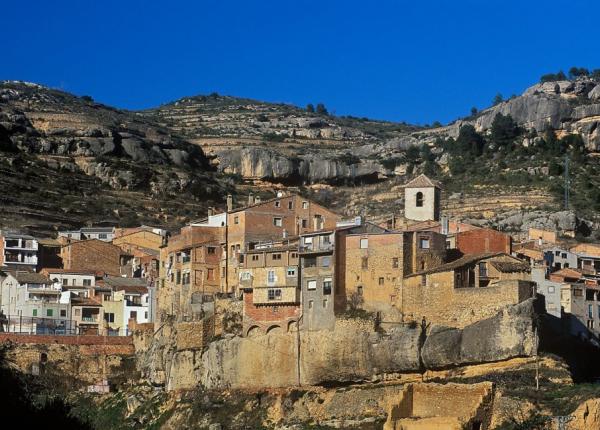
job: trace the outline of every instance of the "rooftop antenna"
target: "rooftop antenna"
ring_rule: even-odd
[[[565,155],[565,159],[564,164],[565,162],[564,177],[564,206],[565,210],[569,210],[569,196],[570,198],[569,191],[570,182],[569,175],[569,159],[567,155]]]

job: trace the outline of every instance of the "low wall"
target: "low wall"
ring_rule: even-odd
[[[6,358],[13,363],[24,373],[46,376],[53,376],[65,383],[73,384],[77,386],[98,384],[107,381],[111,383],[118,384],[128,379],[138,379],[135,370],[134,347],[131,337],[71,336],[21,335],[23,334],[0,333],[0,342],[6,349]]]

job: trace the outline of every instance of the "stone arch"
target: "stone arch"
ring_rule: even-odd
[[[254,325],[255,326],[252,326],[247,330],[246,335],[248,337],[256,336],[256,335],[260,334],[260,330],[258,326]]]
[[[297,329],[298,324],[297,321],[293,320],[294,321],[289,321],[287,326],[288,332],[295,332]]]
[[[279,325],[273,325],[269,327],[266,332],[268,334],[278,334],[283,333],[283,330],[281,326]]]
[[[40,362],[42,364],[47,362],[48,360],[48,358],[47,353],[43,352],[40,355],[39,363]]]

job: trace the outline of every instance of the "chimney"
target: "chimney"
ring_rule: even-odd
[[[257,204],[261,203],[261,197],[258,195],[256,195],[254,201],[255,204]]]
[[[208,210],[208,217],[210,217],[214,215],[214,209],[213,207],[209,207]]]
[[[233,210],[233,198],[231,194],[228,194],[227,197],[227,211],[230,212]]]
[[[248,206],[250,206],[254,204],[254,196],[252,192],[250,192],[248,198]]]

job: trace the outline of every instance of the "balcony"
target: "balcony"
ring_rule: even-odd
[[[324,243],[316,242],[312,244],[304,244],[299,247],[299,253],[313,253],[328,252],[332,252],[334,248],[332,243],[328,242]]]
[[[6,239],[4,248],[7,250],[17,250],[38,251],[38,245],[37,241],[33,240],[13,239]]]

